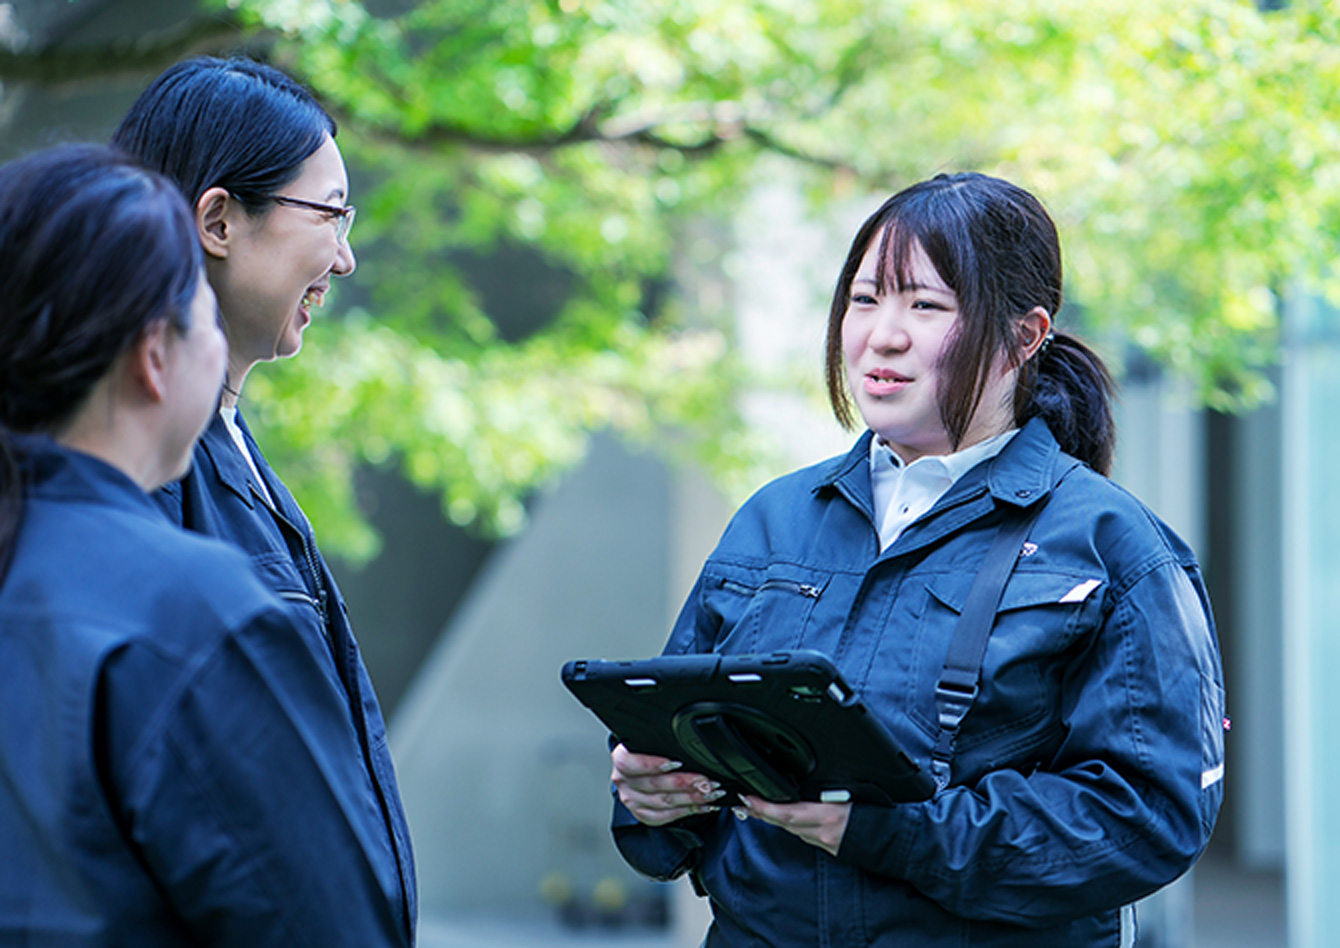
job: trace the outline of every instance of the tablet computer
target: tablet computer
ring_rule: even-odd
[[[564,684],[631,751],[668,757],[720,782],[731,795],[746,793],[777,802],[802,801],[896,803],[929,799],[934,789],[933,779],[899,748],[883,724],[870,713],[825,654],[807,649],[752,655],[691,654],[632,661],[578,660],[564,664],[561,675]]]

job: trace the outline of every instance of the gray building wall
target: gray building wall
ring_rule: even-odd
[[[700,483],[674,475],[660,462],[599,437],[588,460],[539,502],[526,534],[498,549],[403,700],[390,735],[418,856],[422,904],[425,915],[495,915],[522,920],[553,913],[552,898],[566,886],[577,905],[626,901],[626,915],[654,916],[666,895],[623,865],[609,840],[609,760],[605,728],[561,686],[558,673],[564,661],[581,658],[635,658],[656,654],[701,560],[723,525],[724,505]]]
[[[1283,593],[1286,849],[1289,948],[1330,948],[1340,936],[1340,809],[1335,804],[1340,778],[1340,646],[1340,494],[1334,483],[1340,467],[1336,414],[1340,407],[1340,312],[1311,298],[1298,298],[1286,316],[1286,358],[1282,401],[1282,450],[1278,453],[1283,502],[1281,567]]]

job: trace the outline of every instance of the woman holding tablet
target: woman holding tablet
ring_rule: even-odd
[[[776,804],[752,797],[734,811],[717,809],[722,789],[678,762],[614,749],[615,840],[633,867],[660,879],[689,871],[712,904],[707,946],[1002,946],[1075,948],[1121,944],[1121,909],[1185,873],[1208,842],[1222,798],[1222,673],[1209,605],[1193,552],[1140,502],[1106,478],[1115,442],[1108,375],[1097,355],[1055,325],[1061,305],[1061,255],[1055,225],[1034,196],[998,178],[962,173],[937,176],[894,195],[858,230],[839,276],[828,320],[826,378],[838,421],[865,428],[851,452],[768,484],[739,510],[705,566],[673,631],[665,652],[763,653],[800,647],[824,651],[907,753],[937,776],[940,787],[929,801],[891,805],[811,802]],[[971,587],[1003,525],[1035,515],[1026,543],[1008,551],[1009,574],[961,723],[938,685]]]

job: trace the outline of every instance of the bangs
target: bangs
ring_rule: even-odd
[[[830,303],[825,350],[825,380],[834,417],[845,427],[853,428],[859,420],[849,389],[842,342],[843,323],[851,303],[852,285],[869,253],[876,252],[874,277],[879,293],[902,294],[915,289],[918,251],[956,298],[957,316],[938,359],[941,381],[937,397],[945,428],[956,450],[977,411],[993,361],[1003,353],[1014,367],[1020,366],[1017,322],[1039,305],[1054,319],[1062,304],[1060,247],[1054,223],[1034,196],[1001,179],[968,172],[938,175],[897,192],[863,222],[853,240]],[[1023,420],[1031,384],[1027,379],[1015,390],[1015,419]]]
[[[947,252],[950,243],[943,234],[926,223],[917,221],[913,208],[903,208],[896,216],[892,216],[879,226],[876,277],[878,288],[884,293],[899,293],[918,287],[913,263],[918,249],[943,281],[956,295],[960,294],[957,276],[958,271],[951,254]]]

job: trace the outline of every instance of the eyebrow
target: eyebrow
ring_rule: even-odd
[[[906,292],[914,292],[927,291],[950,295],[954,295],[954,291],[945,286],[927,285],[915,283],[909,283],[902,286],[901,291]],[[879,282],[867,277],[858,277],[853,279],[852,284],[865,284],[879,288]]]

